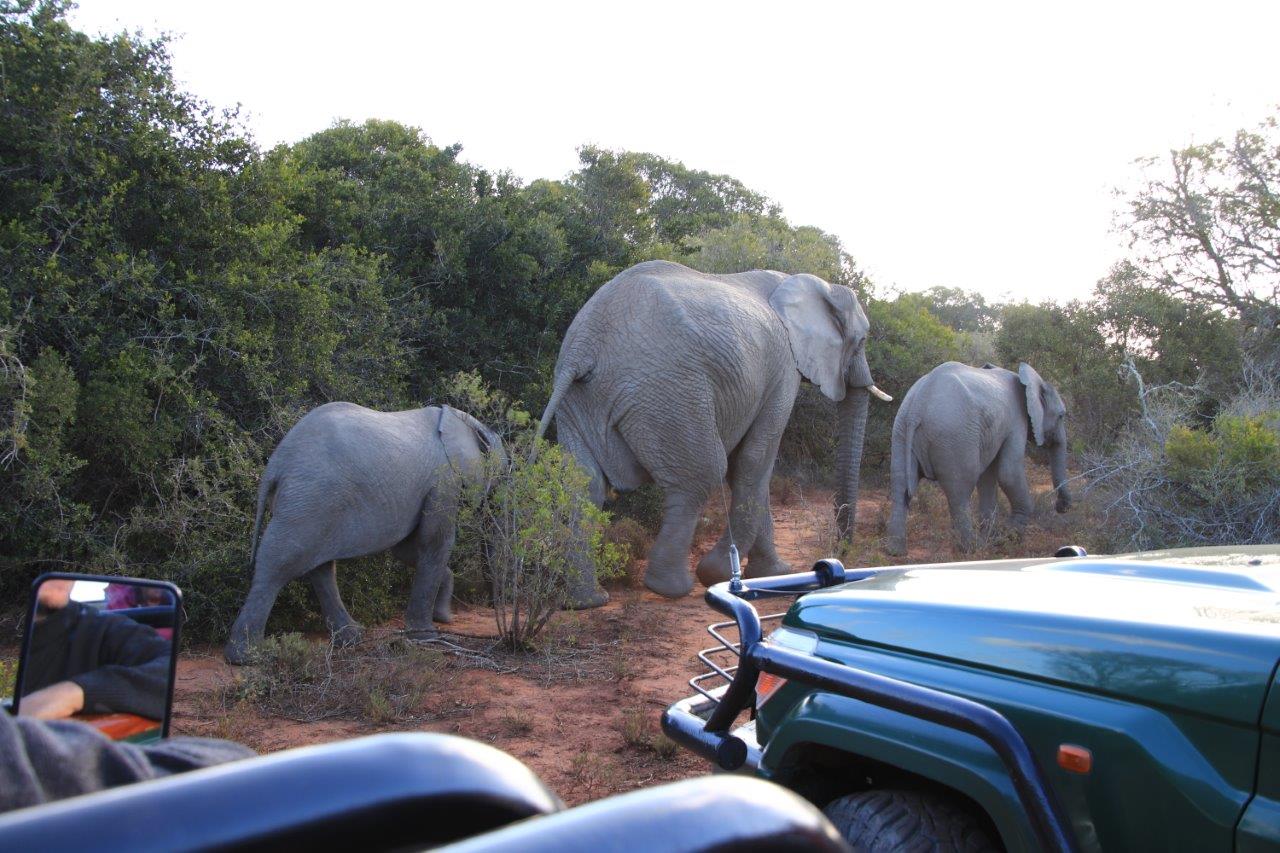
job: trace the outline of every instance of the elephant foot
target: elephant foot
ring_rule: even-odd
[[[651,563],[644,576],[644,583],[647,588],[665,597],[672,598],[680,598],[685,596],[692,590],[694,585],[692,577],[685,566],[680,566],[675,570],[655,570]]]
[[[437,604],[432,617],[434,622],[445,624],[450,624],[453,620],[453,615],[451,606],[447,604]]]
[[[348,647],[357,644],[362,640],[364,631],[362,626],[354,622],[350,622],[332,631],[332,638],[335,645],[339,647]]]
[[[703,557],[696,566],[696,574],[698,581],[706,587],[729,580],[731,575],[731,567],[727,553],[716,548]]]
[[[891,537],[885,541],[884,551],[891,556],[905,556],[907,552],[907,547],[905,538],[897,538]]]
[[[608,592],[598,585],[591,590],[581,593],[575,593],[571,598],[568,604],[568,609],[579,610],[592,609],[606,604],[610,598]]]
[[[249,645],[247,641],[229,641],[224,648],[224,658],[228,664],[235,666],[243,666],[247,664],[249,660]]]
[[[415,628],[407,627],[405,631],[406,638],[412,641],[430,641],[440,639],[440,633],[434,626],[427,628]]]
[[[748,560],[747,564],[743,571],[744,576],[748,579],[781,575],[793,573],[790,564],[780,559],[775,556],[771,558],[756,557]]]

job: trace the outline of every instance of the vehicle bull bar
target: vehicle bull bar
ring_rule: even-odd
[[[728,771],[741,768],[753,749],[729,731],[739,713],[750,704],[760,672],[767,672],[819,690],[851,698],[973,735],[987,743],[1002,761],[1043,849],[1076,852],[1077,842],[1041,768],[1022,736],[1002,714],[987,706],[962,697],[830,661],[764,642],[759,614],[750,602],[767,596],[796,595],[873,576],[874,570],[847,572],[837,559],[824,559],[809,572],[716,584],[705,592],[707,605],[737,621],[739,662],[729,684],[706,720],[693,711],[693,697],[672,705],[663,715],[662,728],[670,738]]]

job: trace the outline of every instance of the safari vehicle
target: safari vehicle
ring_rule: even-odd
[[[822,809],[855,848],[1052,850],[1278,850],[1280,840],[1280,546],[1187,549],[1094,558],[1071,546],[1048,558],[923,565],[849,572],[836,560],[822,560],[808,573],[723,583],[707,590],[706,602],[732,619],[709,628],[718,645],[698,655],[710,670],[690,681],[696,693],[666,710],[662,725],[669,736],[727,770],[748,771],[799,792]],[[755,609],[781,597],[793,601],[785,613],[763,616]],[[744,710],[752,719],[734,728]]]
[[[394,733],[278,752],[0,814],[0,850],[76,851],[321,850],[402,851],[432,848],[453,851],[594,851],[604,849],[695,851],[738,849],[843,853],[848,849],[838,832],[809,802],[768,782],[736,777],[705,777],[627,794],[569,809],[522,763],[492,747],[460,737],[423,733]],[[123,607],[105,619],[136,633],[140,624],[176,632],[181,622],[180,592],[174,586],[151,581],[58,574],[40,577],[33,589],[16,688],[18,710],[36,694],[30,687],[48,680],[36,668],[60,656],[32,654],[43,639],[33,635],[57,613],[84,614],[93,620],[113,602],[101,589],[108,583],[131,587],[144,606]],[[160,693],[149,698],[165,719],[145,721],[148,738],[169,733],[177,633],[157,648],[163,660],[153,665],[168,678],[134,678]],[[116,739],[137,739],[117,732]]]

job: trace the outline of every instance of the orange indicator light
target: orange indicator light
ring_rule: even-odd
[[[770,673],[760,673],[756,687],[756,706],[759,707],[765,703],[782,685],[786,683],[786,680]]]
[[[1058,764],[1062,769],[1079,774],[1087,774],[1091,771],[1092,757],[1090,750],[1080,746],[1068,744],[1063,744],[1059,747],[1057,759]]]

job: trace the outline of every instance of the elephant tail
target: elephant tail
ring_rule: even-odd
[[[250,568],[252,572],[256,563],[256,554],[260,536],[261,524],[268,501],[273,499],[278,481],[269,463],[264,473],[258,491],[255,517],[251,543]]]
[[[909,466],[917,464],[913,450],[914,436],[918,423],[913,417],[895,423],[892,431],[890,484],[902,483],[905,494],[902,496],[909,501],[914,495],[919,479],[913,476]]]
[[[544,437],[557,408],[564,395],[574,381],[590,372],[590,368],[580,368],[575,365],[558,365],[555,376],[552,393],[538,426],[536,436],[540,440]]]

